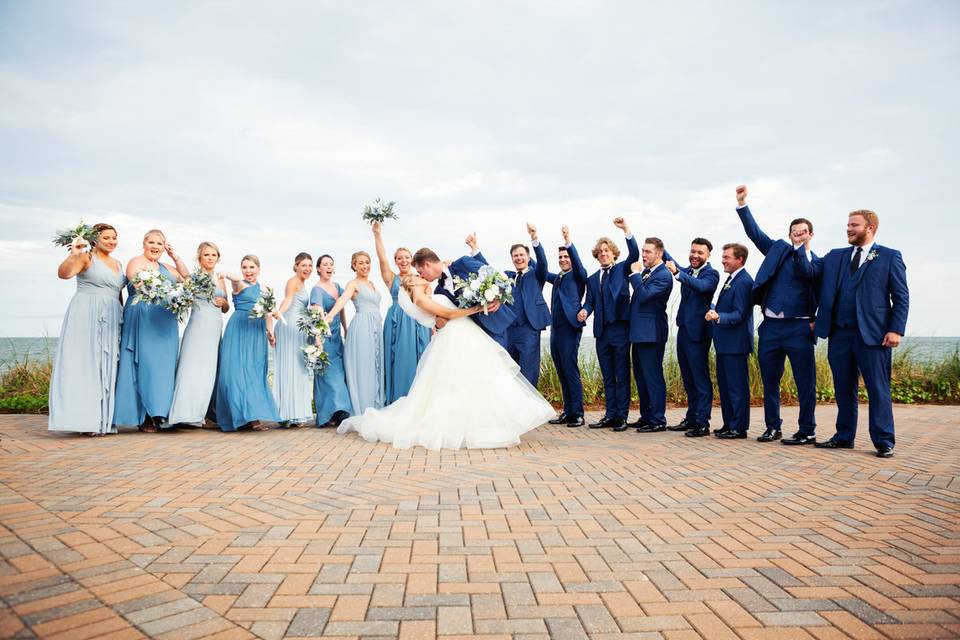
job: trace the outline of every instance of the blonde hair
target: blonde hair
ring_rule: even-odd
[[[351,257],[351,269],[356,273],[356,267],[355,269],[356,262],[358,257],[365,256],[370,261],[370,255],[365,251],[358,251],[353,253]]]
[[[162,238],[164,242],[166,242],[166,238],[164,233],[159,229],[149,229],[144,235],[143,240],[144,244],[151,236],[158,235]]]
[[[409,274],[400,278],[400,286],[404,289],[412,296],[413,291],[416,287],[415,286],[415,281],[421,279],[418,275],[414,274]]]
[[[256,255],[250,254],[246,254],[241,260],[241,266],[244,261],[250,261],[254,263],[259,269],[261,265],[259,259]]]
[[[414,253],[407,248],[401,246],[396,249],[394,254],[393,256],[394,260],[396,260],[398,255],[402,252],[406,252],[407,253],[411,256],[411,261]]]
[[[618,259],[620,255],[620,250],[616,243],[615,243],[608,237],[601,237],[596,242],[592,250],[592,254],[595,259],[597,259],[602,245],[606,244],[613,254],[614,259]]]
[[[872,226],[874,229],[874,233],[878,230],[879,224],[879,217],[874,211],[866,209],[862,209],[860,210],[856,210],[849,213],[848,217],[858,215],[864,218],[868,226]]]
[[[197,251],[196,258],[198,264],[204,249],[209,247],[217,252],[218,261],[221,255],[219,248],[213,243],[208,241],[204,241],[199,244]]]

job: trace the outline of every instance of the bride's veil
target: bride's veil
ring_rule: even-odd
[[[425,311],[416,305],[412,300],[408,292],[404,287],[400,287],[398,294],[398,302],[402,310],[409,316],[422,325],[432,329],[436,323],[435,316]]]

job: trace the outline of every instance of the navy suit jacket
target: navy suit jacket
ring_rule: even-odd
[[[678,273],[677,278],[681,285],[681,301],[678,309],[676,321],[677,325],[685,328],[686,335],[693,341],[709,340],[711,336],[710,329],[705,318],[706,312],[710,309],[715,291],[719,285],[720,273],[707,262],[700,269],[698,277],[693,275],[693,270],[692,266],[682,267],[677,263]],[[676,262],[665,249],[663,257],[664,261]]]
[[[534,248],[536,260],[530,260],[527,273],[521,279],[519,285],[513,288],[514,303],[508,306],[512,308],[522,307],[526,320],[533,329],[542,330],[551,324],[551,320],[549,308],[544,298],[542,289],[547,279],[547,265],[543,245],[538,243]],[[518,273],[514,271],[504,271],[507,276],[515,279]],[[515,313],[519,319],[519,314]]]
[[[752,293],[754,280],[746,270],[742,270],[730,283],[729,288],[721,289],[715,308],[720,317],[712,328],[715,352],[719,354],[737,354],[752,353],[754,333]]]
[[[871,254],[862,257],[863,262],[855,276],[857,320],[860,333],[866,345],[880,346],[886,333],[891,332],[904,336],[909,307],[909,293],[906,276],[906,270],[900,251],[874,244]],[[814,330],[817,337],[828,338],[833,325],[834,306],[840,286],[842,269],[849,269],[854,247],[832,249],[827,255],[812,262],[807,260],[803,248],[799,253],[804,257],[797,262],[821,282],[820,297]]]
[[[651,271],[645,281],[641,273],[631,273],[629,280],[633,290],[630,309],[630,341],[637,343],[651,343],[666,342],[669,335],[668,321],[666,312],[667,304],[673,288],[673,276],[662,263]]]
[[[588,277],[587,271],[583,265],[575,246],[571,243],[567,249],[571,262],[571,271],[558,274],[548,272],[546,278],[553,286],[551,305],[554,313],[561,312],[572,326],[577,327],[585,326],[585,324],[578,321],[576,316],[580,311]]]
[[[471,316],[489,335],[504,335],[515,319],[515,313],[506,305],[502,305],[497,311],[489,314],[477,313]],[[453,262],[449,268],[451,275],[456,276],[462,279],[467,279],[470,273],[477,274],[481,266],[488,264],[480,252],[473,256],[465,255]],[[457,302],[456,296],[449,293],[445,287],[437,286],[435,292],[443,294],[455,303]]]
[[[753,291],[753,303],[763,308],[770,284],[783,263],[791,259],[800,252],[794,249],[793,245],[782,239],[773,240],[760,229],[750,211],[748,205],[737,209],[746,234],[761,253],[765,256],[754,280]],[[795,293],[799,295],[805,295],[810,304],[806,312],[807,317],[814,317],[816,310],[817,293],[814,278],[803,278],[797,283],[798,289]],[[812,254],[813,258],[817,258],[816,254]]]
[[[586,297],[583,308],[587,311],[588,315],[593,314],[599,308],[603,308],[603,317],[598,314],[594,315],[593,324],[593,330],[594,336],[599,338],[603,333],[604,327],[615,322],[629,320],[629,310],[630,302],[628,280],[631,265],[639,259],[639,248],[635,238],[632,236],[626,239],[628,250],[628,255],[626,261],[612,264],[609,273],[609,279],[605,284],[606,296],[601,304],[600,295],[600,277],[602,269],[597,271],[588,278],[586,290]]]

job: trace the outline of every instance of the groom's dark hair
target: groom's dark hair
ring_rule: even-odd
[[[421,248],[413,255],[412,264],[416,269],[419,266],[428,262],[440,262],[440,259],[434,251],[428,248]]]

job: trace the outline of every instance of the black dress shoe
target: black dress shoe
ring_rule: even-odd
[[[853,449],[855,445],[851,442],[838,441],[835,437],[831,437],[829,440],[821,442],[815,442],[814,446],[819,448],[840,449],[838,448],[847,449]]]
[[[876,456],[882,458],[889,458],[893,457],[894,453],[894,446],[882,446],[877,448]]]
[[[725,439],[743,439],[747,438],[747,431],[738,431],[728,430],[728,431],[715,434],[718,438]]]
[[[569,420],[566,424],[567,427],[579,427],[584,426],[585,422],[583,417],[574,417]]]
[[[770,442],[781,439],[782,434],[780,429],[768,428],[762,435],[757,438],[757,441],[762,442]]]
[[[333,414],[328,424],[333,427],[339,427],[342,422],[347,419],[350,415],[347,411],[339,410]]]
[[[801,445],[816,444],[816,438],[814,434],[802,434],[798,432],[791,437],[782,440],[782,445]]]
[[[628,425],[624,419],[620,418],[615,418],[610,420],[610,426],[614,432],[620,432],[624,431],[628,429]]]
[[[598,421],[590,424],[587,426],[592,429],[599,429],[606,428],[610,426],[610,419],[605,416]]]
[[[671,431],[686,431],[695,428],[685,417],[681,422],[676,425],[667,427]]]
[[[665,431],[667,428],[665,424],[649,424],[637,428],[637,432],[642,433],[651,433]]]
[[[684,436],[689,437],[702,437],[710,435],[710,430],[708,426],[695,426],[697,427],[692,427],[684,433]]]
[[[556,425],[565,424],[569,422],[571,418],[566,413],[562,413],[555,418],[548,421],[548,424]]]
[[[647,426],[649,423],[642,418],[638,418],[635,422],[628,422],[624,423],[629,427],[634,428],[639,428]]]
[[[717,436],[721,434],[726,433],[731,431],[730,427],[724,424],[721,428],[713,430],[713,434]]]

